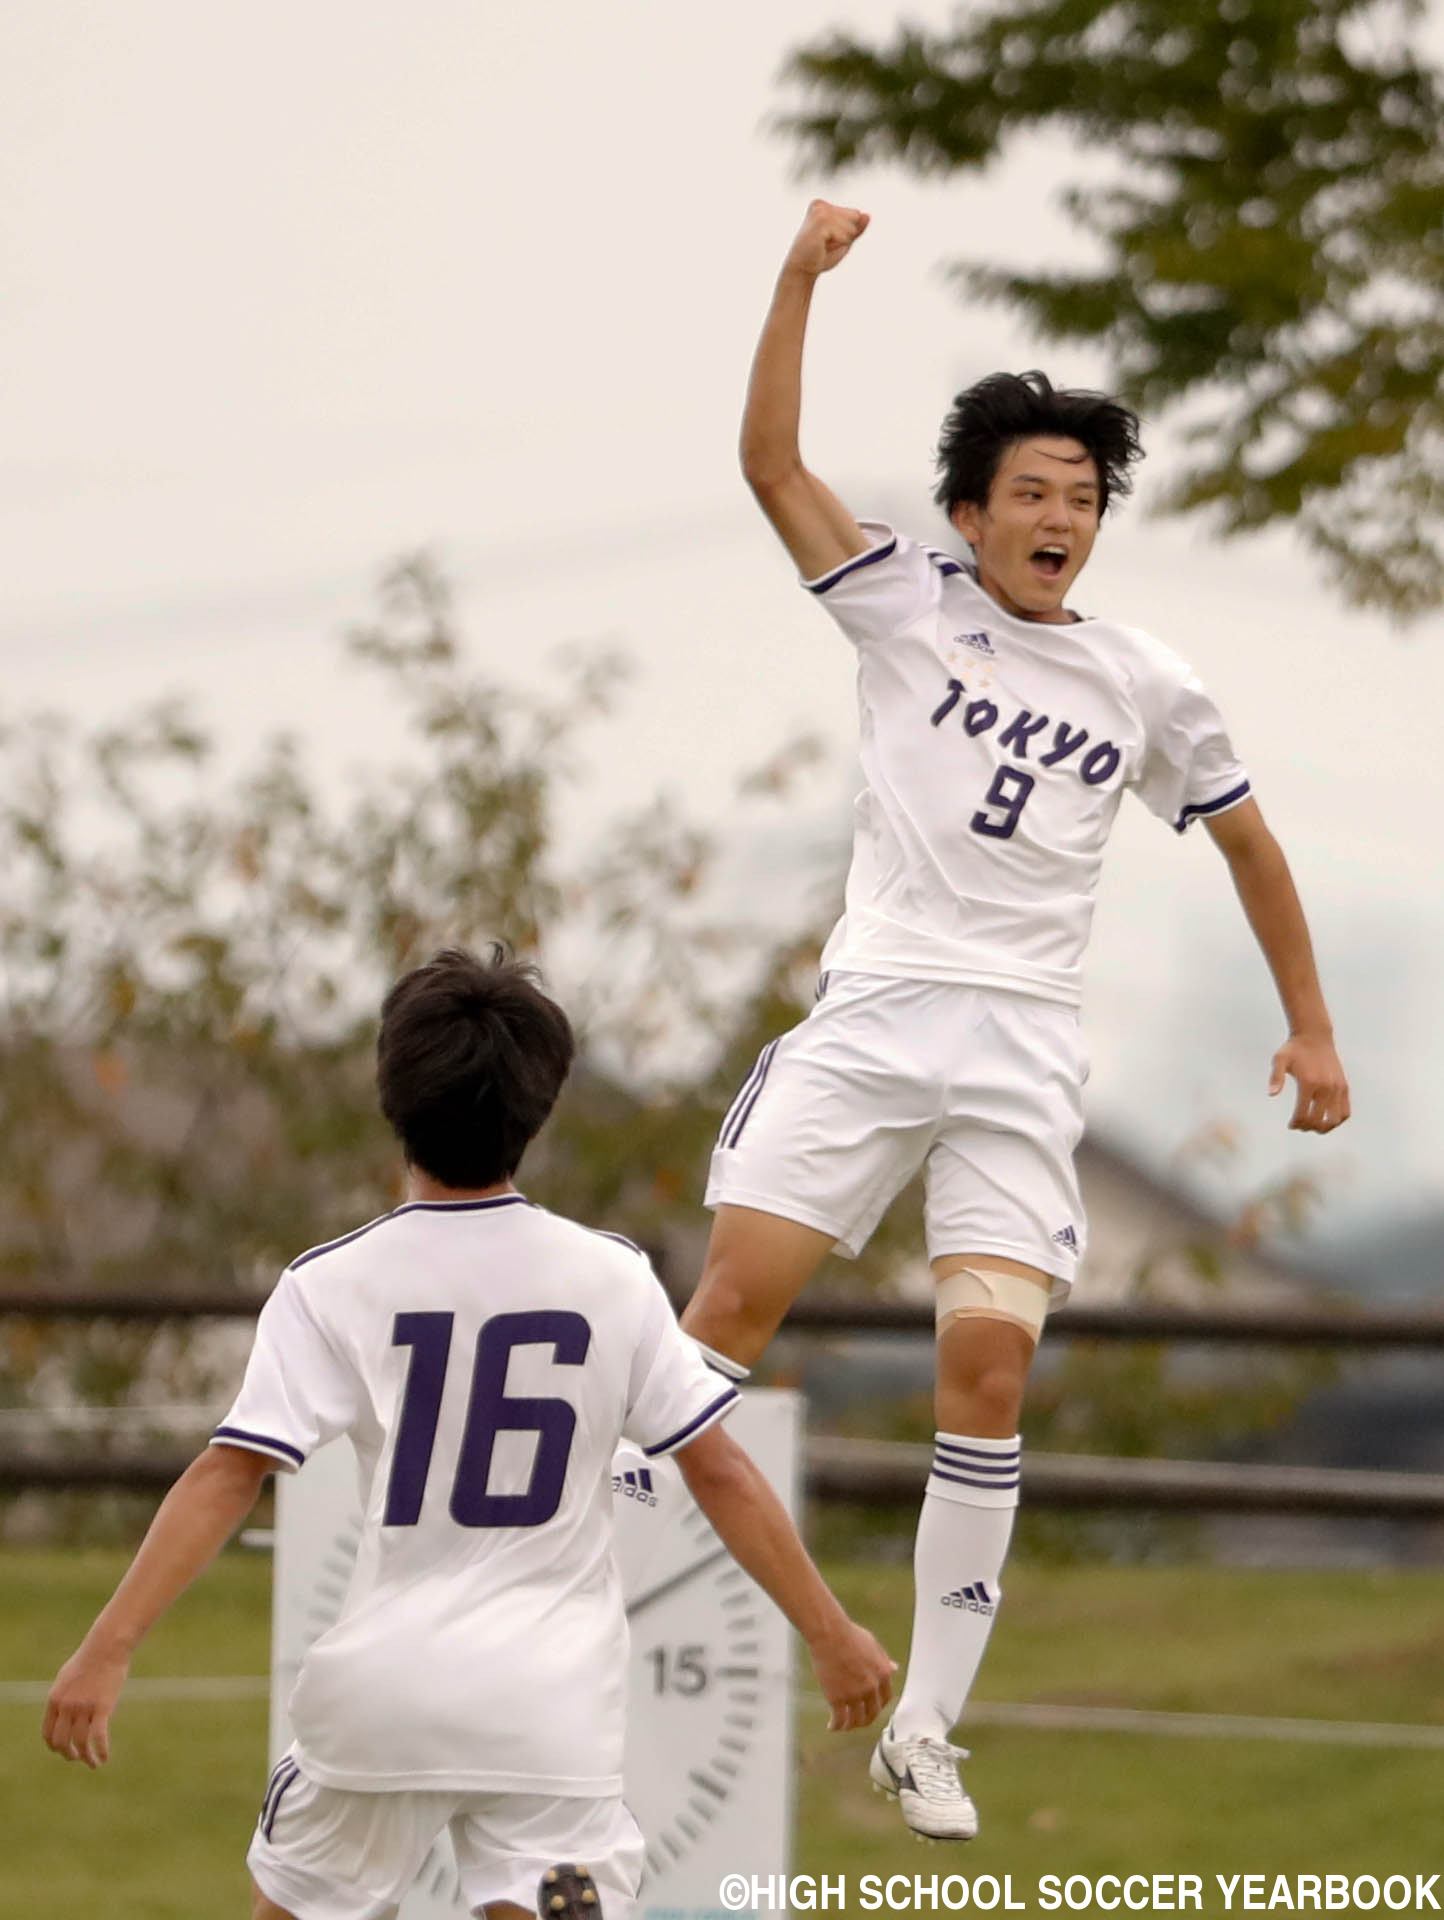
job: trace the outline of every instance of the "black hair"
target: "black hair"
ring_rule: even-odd
[[[1101,516],[1113,496],[1131,492],[1130,466],[1142,457],[1138,418],[1128,407],[1104,394],[1088,390],[1054,388],[1046,375],[1036,369],[1020,374],[992,373],[957,395],[943,425],[937,453],[939,480],[933,498],[950,519],[956,506],[967,502],[984,508],[1005,450],[1022,439],[1043,436],[1069,437],[1081,443],[1094,460],[1099,476]]]
[[[383,1002],[377,1045],[377,1081],[382,1111],[401,1142],[407,1162],[449,1188],[482,1188],[508,1180],[550,1113],[572,1063],[576,1044],[566,1013],[541,990],[536,969],[495,944],[487,960],[460,949],[447,949],[396,982]]]

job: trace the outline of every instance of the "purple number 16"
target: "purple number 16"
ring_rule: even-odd
[[[452,1519],[464,1527],[532,1527],[550,1520],[560,1504],[576,1422],[575,1409],[562,1398],[507,1396],[504,1391],[511,1352],[520,1345],[551,1345],[556,1365],[582,1365],[589,1349],[591,1330],[586,1318],[571,1311],[542,1310],[496,1314],[478,1332],[466,1417],[455,1466],[449,1508]],[[420,1518],[440,1413],[454,1320],[450,1312],[410,1312],[395,1315],[392,1344],[413,1349],[399,1416],[384,1518],[385,1525],[414,1526]],[[537,1438],[529,1481],[519,1494],[489,1494],[487,1488],[496,1436],[503,1431],[535,1432]]]

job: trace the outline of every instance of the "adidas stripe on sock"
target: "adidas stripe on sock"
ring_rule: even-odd
[[[963,1504],[1012,1509],[1017,1505],[1020,1470],[1020,1442],[1017,1436],[1007,1440],[962,1437],[938,1433],[927,1491]]]
[[[905,1680],[892,1723],[896,1737],[946,1739],[959,1717],[978,1671],[1001,1596],[1000,1577],[1009,1544],[1018,1498],[1020,1444],[1017,1436],[1004,1440],[939,1433],[918,1524],[914,1555],[915,1594],[913,1632]]]

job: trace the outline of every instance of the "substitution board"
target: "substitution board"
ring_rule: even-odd
[[[728,1873],[764,1877],[789,1870],[791,1818],[791,1636],[782,1615],[732,1559],[689,1495],[675,1465],[623,1446],[613,1463],[615,1542],[627,1601],[631,1651],[625,1795],[648,1843],[638,1920],[716,1920],[719,1882]],[[335,1620],[345,1599],[359,1540],[361,1509],[355,1454],[343,1440],[317,1451],[297,1475],[277,1476],[271,1725],[272,1761],[290,1744],[287,1704],[304,1651]],[[750,1388],[726,1422],[793,1515],[796,1511],[800,1408],[797,1394]],[[401,1920],[452,1920],[464,1913],[448,1839],[435,1846],[401,1912]]]

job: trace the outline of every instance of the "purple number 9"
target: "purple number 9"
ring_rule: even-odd
[[[1000,765],[983,800],[985,805],[1003,809],[1001,819],[991,819],[981,810],[974,813],[970,822],[971,829],[978,834],[1001,838],[1011,837],[1017,825],[1023,808],[1035,784],[1034,776],[1019,768]]]

